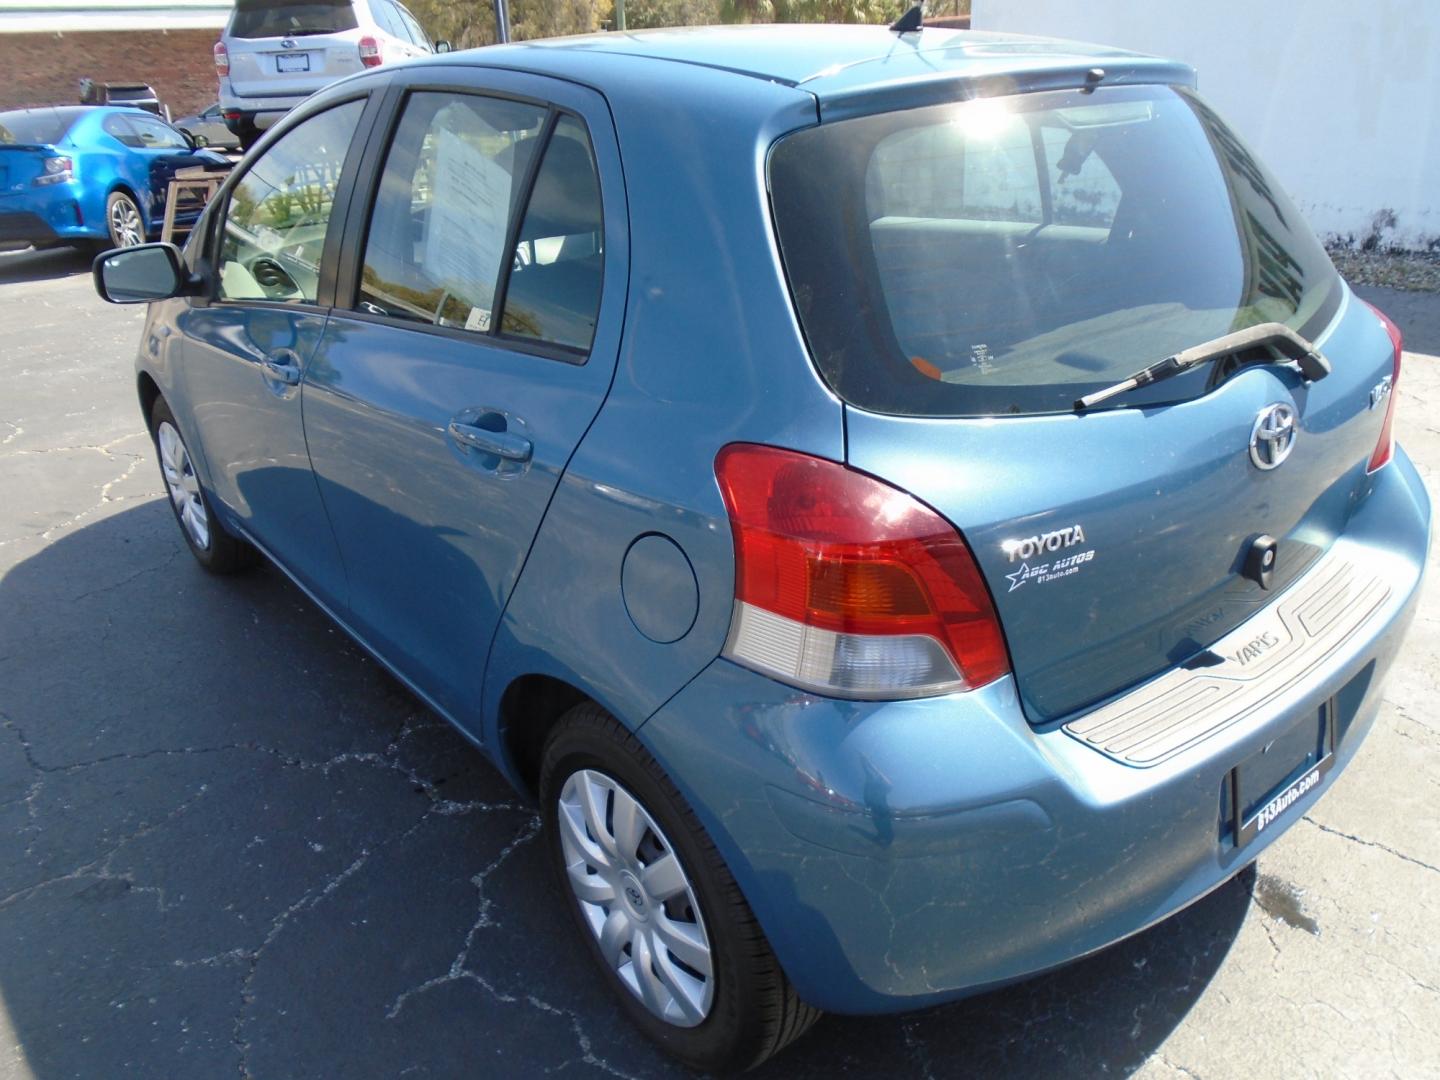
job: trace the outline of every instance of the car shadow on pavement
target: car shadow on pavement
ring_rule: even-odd
[[[230,580],[208,577],[191,562],[166,503],[154,499],[66,533],[0,577],[0,942],[0,1004],[24,1064],[37,1079],[128,1071],[150,1076],[533,1076],[577,1062],[638,1078],[684,1075],[632,1030],[589,967],[546,868],[535,814],[464,739],[424,709],[273,568]],[[1132,1073],[1188,1013],[1223,960],[1247,914],[1255,877],[1249,871],[1173,919],[1066,969],[955,1005],[903,1017],[828,1018],[757,1077],[1090,1075]]]
[[[97,247],[84,249],[68,247],[0,254],[0,284],[53,280],[89,272],[95,256],[101,250]]]

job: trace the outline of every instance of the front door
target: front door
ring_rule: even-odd
[[[455,720],[475,731],[485,658],[501,612],[566,464],[604,399],[615,363],[622,309],[623,208],[617,183],[601,183],[618,172],[618,152],[597,96],[547,80],[489,71],[487,88],[512,94],[504,99],[478,90],[416,90],[403,97],[401,116],[365,209],[353,211],[350,220],[369,219],[362,252],[309,367],[304,388],[306,431],[313,467],[349,573],[352,624],[401,674]]]
[[[321,255],[340,178],[345,169],[365,101],[357,98],[316,114],[278,140],[229,188],[213,237],[217,284],[212,301],[194,304],[181,316],[184,345],[183,380],[212,491],[234,519],[294,575],[324,599],[343,603],[343,570],[308,462],[301,415],[300,381],[324,330],[327,314],[319,296]]]

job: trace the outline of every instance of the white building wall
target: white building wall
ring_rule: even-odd
[[[1381,244],[1440,250],[1440,0],[1091,0],[973,0],[973,27],[1101,43],[1186,61],[1198,70],[1200,91],[1267,162],[1323,239],[1359,242],[1376,233]]]

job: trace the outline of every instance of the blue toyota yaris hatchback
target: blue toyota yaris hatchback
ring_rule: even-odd
[[[374,71],[330,86],[269,132],[214,199],[184,254],[160,244],[100,257],[95,282],[110,301],[150,301],[136,383],[184,538],[205,568],[230,573],[265,555],[539,803],[580,937],[636,1023],[687,1064],[719,1070],[754,1065],[803,1032],[822,1009],[858,1013],[917,1008],[1061,965],[1163,919],[1234,875],[1316,802],[1360,747],[1416,603],[1430,510],[1413,465],[1391,439],[1400,332],[1351,293],[1271,174],[1194,91],[1190,68],[1128,53],[989,34],[806,26],[652,32],[500,47]]]

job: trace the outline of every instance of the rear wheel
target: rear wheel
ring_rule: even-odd
[[[111,246],[119,248],[135,246],[145,242],[145,227],[139,208],[133,199],[126,192],[116,191],[111,194],[107,202],[106,219]]]
[[[216,574],[233,574],[254,566],[259,559],[255,547],[227,533],[214,516],[172,412],[162,397],[151,408],[150,427],[170,503],[187,545],[202,568]]]
[[[582,938],[629,1017],[663,1049],[694,1069],[732,1073],[758,1065],[805,1032],[821,1014],[798,999],[730,873],[690,807],[636,738],[600,707],[586,702],[568,712],[546,743],[540,785],[548,848]]]

